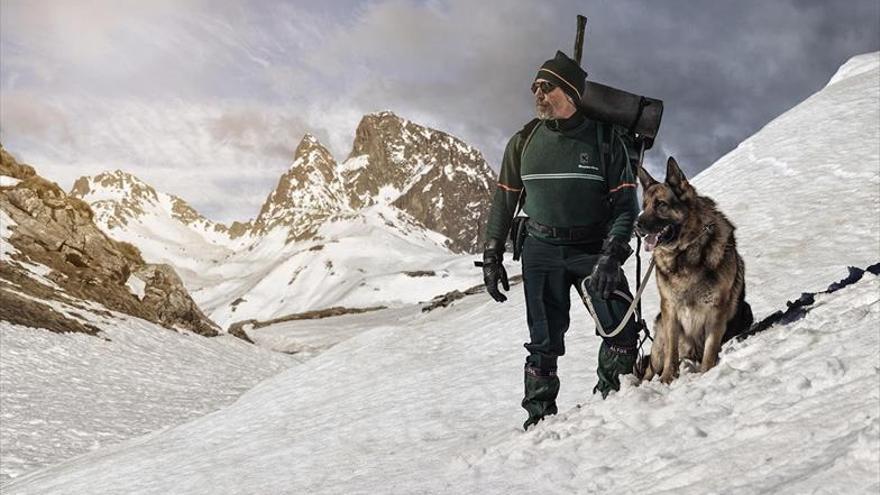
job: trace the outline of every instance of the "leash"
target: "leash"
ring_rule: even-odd
[[[613,293],[630,302],[630,304],[624,316],[615,329],[610,332],[606,332],[599,319],[586,287],[589,277],[584,278],[578,286],[578,291],[584,304],[587,308],[596,325],[597,333],[604,338],[612,338],[620,333],[638,307],[638,311],[637,315],[639,324],[645,331],[645,335],[641,340],[638,347],[639,352],[645,341],[649,339],[654,341],[642,317],[640,302],[645,288],[655,266],[655,260],[653,254],[644,278],[637,278],[637,292],[634,298],[630,299],[624,291],[616,290]],[[683,249],[687,249],[696,242],[704,235],[713,230],[714,224],[707,224],[699,235],[688,243]],[[637,265],[640,265],[640,258],[637,258]]]
[[[606,333],[604,328],[598,318],[597,314],[586,287],[589,277],[584,278],[579,285],[578,290],[583,302],[586,306],[596,325],[597,333],[604,338],[610,338],[619,334],[635,311],[638,303],[640,301],[648,280],[654,268],[655,263],[653,257],[651,261],[644,277],[641,281],[635,297],[631,299],[622,291],[616,289],[613,293],[630,302],[630,304],[625,315],[615,329]]]

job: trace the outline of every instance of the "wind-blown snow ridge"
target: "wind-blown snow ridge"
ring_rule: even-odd
[[[853,57],[842,66],[838,70],[826,85],[826,87],[834,84],[840,81],[851,78],[860,74],[873,72],[876,73],[880,64],[880,52],[873,52],[860,55]]]

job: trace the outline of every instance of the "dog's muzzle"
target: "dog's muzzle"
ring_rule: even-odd
[[[678,227],[674,224],[666,224],[658,228],[650,228],[645,225],[642,217],[639,217],[635,229],[638,236],[642,237],[646,252],[651,252],[659,245],[673,240],[678,235]]]

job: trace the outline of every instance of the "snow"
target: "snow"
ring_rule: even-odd
[[[95,371],[77,363],[89,360],[102,340],[91,338],[82,356],[59,362],[66,349],[59,340],[48,343],[44,355],[10,361],[6,337],[13,334],[26,355],[34,345],[21,335],[44,335],[31,330],[2,328],[3,400],[25,407],[36,393],[56,383],[39,379],[47,369],[62,377],[70,367],[82,390],[62,381],[42,403],[52,421],[63,421],[62,408],[76,412],[63,431],[78,428],[90,442],[102,426],[117,424],[142,432],[168,427],[43,468],[59,459],[29,462],[28,444],[51,451],[51,442],[25,443],[28,434],[40,439],[42,424],[2,423],[4,470],[9,458],[22,474],[3,486],[3,493],[218,493],[522,493],[538,489],[555,493],[878,493],[880,481],[880,278],[867,274],[858,284],[818,298],[806,318],[724,347],[719,365],[702,375],[683,365],[681,378],[669,386],[654,382],[636,386],[630,378],[605,401],[591,394],[599,341],[584,310],[573,303],[566,357],[560,360],[560,413],[527,432],[520,429],[525,308],[521,285],[513,286],[507,303],[497,304],[482,294],[424,314],[416,304],[337,318],[288,322],[249,331],[256,341],[301,357],[217,411],[188,421],[161,415],[163,423],[138,414],[132,380],[179,375],[178,387],[187,387],[198,374],[174,369],[198,358],[229,367],[230,357],[164,343],[165,338],[187,339],[168,331],[135,352],[108,351],[100,356],[119,360]],[[880,69],[874,56],[853,58],[844,76],[769,124],[692,181],[699,192],[713,196],[734,223],[747,270],[748,298],[759,318],[806,291],[817,291],[846,275],[846,264],[863,266],[880,261]],[[355,274],[363,262],[400,268],[422,257],[399,244],[430,246],[433,238],[413,236],[403,218],[384,206],[363,217],[327,224],[321,250],[307,251],[309,284],[327,285],[345,268]],[[95,390],[135,398],[128,409],[105,408],[99,425],[82,412],[82,397]],[[254,246],[253,259],[276,256],[290,248],[277,240]],[[353,255],[329,269],[323,256],[337,248]],[[644,302],[650,320],[658,309],[652,281]],[[265,305],[280,276],[252,303]],[[143,339],[141,333],[119,330],[112,339]],[[125,360],[150,359],[130,372]],[[22,441],[6,449],[10,430]],[[217,340],[186,337],[199,344],[214,345]],[[244,257],[228,270],[243,273]],[[112,390],[113,377],[129,390]],[[208,393],[194,386],[187,397]],[[453,262],[445,280],[456,276]]]
[[[17,185],[21,180],[13,177],[4,175],[0,175],[0,187],[11,187]]]
[[[570,331],[570,355],[590,357],[562,361],[561,414],[526,434],[518,429],[523,336],[507,328],[511,313],[524,311],[520,286],[505,306],[472,297],[440,312],[400,314],[255,387],[233,404],[211,415],[25,476],[5,486],[6,493],[203,493],[209,479],[212,493],[522,493],[535,485],[552,486],[554,493],[609,492],[695,493],[742,492],[802,493],[818,487],[837,487],[850,494],[876,490],[880,419],[877,362],[880,334],[868,330],[880,323],[877,277],[871,277],[854,287],[820,299],[819,306],[802,321],[729,347],[719,366],[705,375],[686,374],[670,387],[653,382],[636,388],[629,382],[606,402],[591,394],[597,341],[583,318]]]
[[[830,86],[840,81],[845,80],[864,73],[875,73],[873,77],[877,77],[876,71],[878,66],[880,66],[880,52],[874,52],[860,55],[853,57],[838,70],[830,80],[826,86]]]
[[[0,321],[0,389],[2,393],[2,427],[3,461],[0,467],[0,479],[7,482],[10,477],[130,438],[202,416],[232,402],[245,390],[297,362],[296,358],[260,349],[230,336],[206,338],[187,332],[177,333],[143,320],[112,312],[91,303],[78,308],[52,301],[49,306],[71,317],[78,315],[103,330],[100,337],[76,333],[59,334]]]
[[[129,289],[131,293],[137,296],[139,300],[143,300],[145,293],[146,282],[139,277],[135,275],[131,275],[126,282],[126,285]]]
[[[365,154],[363,155],[358,155],[350,158],[346,160],[339,165],[337,169],[340,174],[346,172],[352,172],[363,169],[369,165],[369,156]]]
[[[212,319],[224,328],[234,322],[252,318],[265,320],[302,312],[340,306],[352,308],[407,305],[429,300],[440,294],[477,285],[482,281],[481,272],[473,267],[472,258],[453,254],[443,247],[447,239],[438,233],[423,229],[401,211],[389,205],[374,205],[355,214],[328,220],[318,231],[318,239],[287,244],[282,231],[271,232],[250,250],[237,252],[215,266],[204,266],[199,276],[218,282],[192,292],[193,298]],[[426,277],[410,277],[405,272],[432,271],[437,275]]]

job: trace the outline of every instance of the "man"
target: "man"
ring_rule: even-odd
[[[632,252],[629,243],[638,211],[636,185],[629,162],[634,152],[628,133],[610,125],[587,119],[575,103],[581,99],[587,75],[576,62],[559,51],[556,56],[541,66],[531,87],[535,100],[537,118],[511,138],[506,148],[487,227],[483,261],[484,280],[488,293],[500,303],[507,299],[498,289],[499,280],[505,289],[509,289],[503,262],[504,247],[518,203],[524,197],[523,211],[528,214],[527,236],[522,251],[523,276],[530,341],[524,345],[528,351],[524,372],[525,394],[522,405],[529,414],[524,429],[557,412],[556,399],[558,394],[557,357],[564,355],[564,335],[569,326],[570,288],[588,275],[589,296],[607,334],[622,320],[628,306],[615,292],[631,297],[621,266]],[[612,390],[620,390],[619,375],[631,372],[636,359],[638,328],[634,318],[630,318],[620,333],[604,340],[600,348],[597,372],[600,380],[593,390],[605,397]]]

